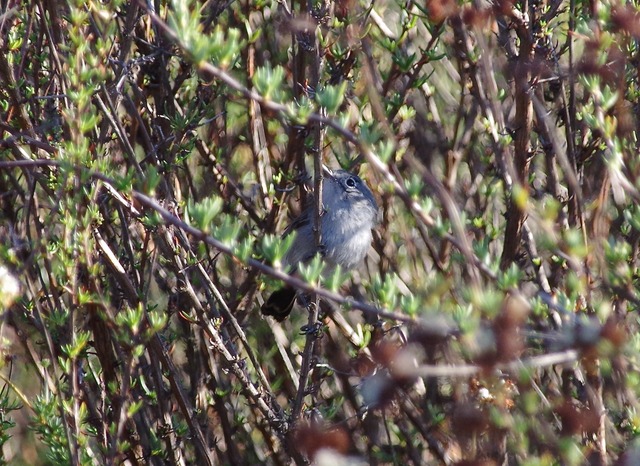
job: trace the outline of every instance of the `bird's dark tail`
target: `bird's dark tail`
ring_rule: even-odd
[[[294,288],[288,287],[284,287],[274,292],[273,292],[266,302],[261,306],[261,313],[266,316],[273,316],[277,321],[282,322],[288,317],[291,312],[296,299],[297,292]]]

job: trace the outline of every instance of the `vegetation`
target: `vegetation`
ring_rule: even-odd
[[[640,7],[635,0],[454,2],[208,0],[73,2],[7,1],[0,17],[0,305],[2,320],[0,388],[0,441],[4,465],[293,464],[633,465],[640,454],[640,339],[639,335],[640,199],[639,117],[640,113]],[[368,258],[358,271],[322,278],[322,260],[315,260],[297,277],[289,277],[279,265],[289,242],[279,236],[321,180],[317,175],[322,164],[360,173],[379,201],[381,217]],[[283,323],[259,315],[260,303],[284,281],[310,293],[312,300]]]

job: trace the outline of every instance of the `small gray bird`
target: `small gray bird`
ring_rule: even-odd
[[[358,176],[343,170],[339,170],[327,175],[324,179],[322,192],[323,212],[321,219],[321,246],[320,250],[326,265],[324,271],[329,273],[339,264],[343,270],[351,270],[361,263],[368,251],[372,240],[372,229],[378,221],[378,206],[372,193],[368,187]],[[292,223],[285,231],[285,236],[295,230],[296,236],[283,261],[290,273],[294,273],[300,263],[305,263],[311,260],[318,251],[315,244],[314,225],[314,206],[308,206]],[[296,289],[286,286],[273,293],[261,308],[262,314],[271,316],[282,322],[291,312],[297,294]]]

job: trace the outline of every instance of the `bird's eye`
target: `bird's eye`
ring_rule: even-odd
[[[356,186],[356,179],[352,177],[349,177],[345,182],[348,187],[353,188]]]

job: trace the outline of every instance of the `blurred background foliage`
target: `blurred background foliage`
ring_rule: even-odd
[[[207,0],[78,2],[6,0],[0,12],[0,304],[1,315],[0,432],[4,465],[288,464],[634,465],[640,462],[638,276],[640,244],[639,71],[640,9],[636,1],[611,0],[381,1],[353,0]],[[279,236],[307,199],[319,164],[356,171],[372,188],[382,211],[366,263],[348,276],[318,283],[322,263],[314,262],[304,276],[322,297],[319,324],[301,307],[282,325],[260,315],[260,303],[287,278],[278,268],[287,244]]]

